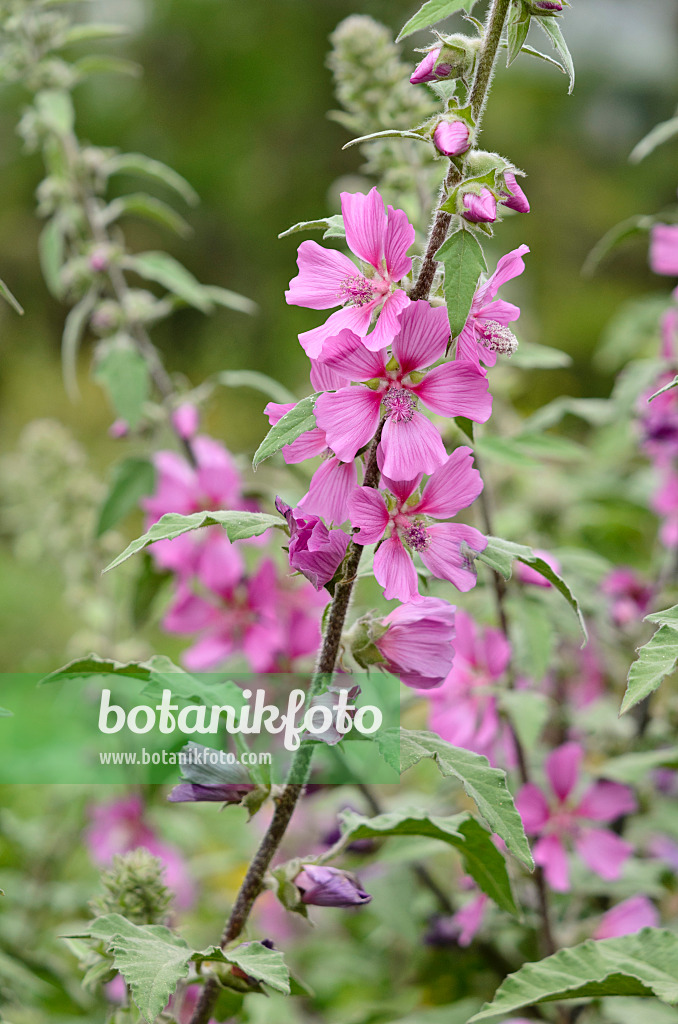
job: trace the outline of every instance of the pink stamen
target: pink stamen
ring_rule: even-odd
[[[349,305],[362,306],[367,304],[373,300],[375,293],[371,282],[366,278],[360,275],[346,277],[342,282],[339,291],[338,296],[342,303]]]
[[[404,539],[408,546],[417,552],[423,552],[430,546],[431,540],[425,527],[418,524],[414,524],[405,531]]]
[[[388,411],[388,414],[397,422],[407,422],[411,420],[413,416],[415,408],[415,401],[413,396],[407,391],[401,388],[395,387],[390,387],[384,396],[383,401]]]

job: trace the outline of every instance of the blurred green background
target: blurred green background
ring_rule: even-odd
[[[397,30],[417,7],[409,0],[249,0],[102,0],[92,6],[101,20],[127,22],[131,36],[106,48],[138,61],[144,72],[138,80],[104,75],[76,90],[80,138],[158,157],[184,174],[200,192],[202,206],[185,213],[195,232],[185,242],[133,221],[126,227],[132,248],[166,248],[202,280],[237,290],[259,303],[257,318],[222,310],[209,319],[186,309],[153,332],[171,370],[184,372],[194,385],[214,370],[243,367],[265,370],[301,395],[307,390],[306,361],[295,334],[317,324],[317,313],[285,305],[284,290],[294,273],[298,236],[278,241],[277,234],[294,222],[336,212],[337,198],[331,187],[337,177],[358,173],[362,160],[358,149],[341,152],[347,132],[325,116],[334,105],[330,74],[325,65],[329,33],[349,13],[369,14]],[[501,225],[491,246],[493,259],[524,241],[533,251],[518,292],[524,310],[520,336],[568,351],[575,358],[571,369],[526,374],[521,403],[527,411],[562,393],[586,396],[607,395],[612,381],[590,359],[605,326],[624,301],[652,290],[666,293],[666,283],[650,276],[643,242],[623,248],[589,281],[579,273],[588,250],[611,225],[632,214],[653,212],[676,200],[678,141],[666,145],[640,166],[628,165],[627,153],[654,123],[672,115],[678,93],[678,11],[673,0],[641,5],[630,0],[581,0],[569,10],[563,25],[579,72],[574,96],[568,97],[566,79],[553,67],[523,55],[508,72],[501,66],[485,121],[483,145],[504,153],[525,170],[532,213]],[[81,355],[82,399],[69,403],[60,378],[59,345],[66,310],[48,295],[39,270],[34,193],[42,172],[38,156],[25,156],[13,129],[26,97],[18,86],[0,91],[0,272],[27,309],[21,320],[4,304],[0,310],[0,451],[12,451],[23,428],[33,418],[54,417],[70,427],[102,475],[121,451],[106,433],[112,417],[98,387],[87,380],[88,348]],[[30,654],[36,644],[56,653],[73,628],[59,603],[60,583],[55,567],[18,564],[0,536],[0,629],[5,637],[5,668],[31,667]],[[221,391],[205,426],[236,452],[252,453],[265,430],[261,396],[253,391]],[[411,49],[429,41],[424,34],[403,43],[405,59],[417,60]],[[547,50],[547,40],[537,35],[530,42]],[[462,28],[458,17],[444,27]]]

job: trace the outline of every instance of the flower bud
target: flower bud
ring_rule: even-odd
[[[434,73],[434,66],[440,53],[440,47],[430,51],[416,67],[410,78],[410,84],[421,84],[436,81],[437,77]]]
[[[525,213],[530,213],[530,207],[529,202],[525,194],[517,182],[515,174],[507,170],[504,176],[506,191],[502,190],[500,202],[506,207],[518,212]]]
[[[173,427],[181,439],[187,440],[195,436],[199,425],[199,414],[197,408],[193,405],[189,403],[183,403],[176,408],[172,413],[171,418]]]
[[[114,855],[112,869],[103,873],[101,880],[105,893],[91,904],[93,911],[97,914],[119,913],[138,925],[165,923],[171,895],[164,882],[165,867],[161,859],[154,856],[144,847],[139,847],[127,853]]]
[[[433,141],[440,153],[450,157],[465,153],[470,148],[470,132],[469,127],[463,120],[441,121],[434,130]]]
[[[293,880],[301,895],[301,902],[308,905],[335,907],[348,907],[366,905],[373,897],[361,888],[354,876],[340,869],[319,865],[307,864]]]
[[[479,194],[472,192],[468,192],[464,193],[462,199],[465,210],[462,215],[469,221],[473,223],[479,223],[481,222],[490,223],[495,221],[497,216],[497,202],[495,197],[489,188],[483,188]]]
[[[167,799],[171,802],[219,802],[225,804],[240,804],[248,794],[257,788],[255,784],[245,783],[237,783],[214,785],[206,785],[183,782],[173,788]]]
[[[290,531],[289,559],[291,567],[300,572],[312,583],[316,590],[322,589],[334,576],[345,555],[350,537],[340,529],[329,530],[319,517],[305,513],[299,508],[293,509],[278,497],[275,502],[277,510],[287,521]]]
[[[111,425],[108,430],[109,436],[114,439],[119,439],[125,437],[129,432],[129,423],[124,419],[116,419]]]
[[[462,35],[454,35],[447,38],[443,44],[430,51],[415,69],[410,79],[411,84],[422,84],[443,80],[460,78],[465,79],[469,76],[474,67],[481,40],[472,38]]]
[[[563,11],[564,5],[560,0],[527,0],[527,6],[531,13],[542,16],[557,15]]]
[[[429,689],[441,685],[451,670],[455,652],[453,645],[455,634],[455,607],[447,602],[436,598],[423,598],[416,602],[402,604],[392,611],[378,624],[381,628],[380,635],[375,635],[374,644],[385,662],[382,669],[399,676],[403,684],[419,689]]]
[[[102,244],[94,247],[89,255],[89,265],[91,270],[96,273],[103,273],[107,271],[110,265],[111,249],[109,245]]]

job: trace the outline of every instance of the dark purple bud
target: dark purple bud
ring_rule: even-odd
[[[309,864],[295,877],[294,882],[301,894],[302,903],[309,905],[346,908],[368,904],[373,897],[363,890],[353,876],[346,872],[336,868]]]
[[[430,51],[416,67],[410,79],[410,84],[421,84],[436,81],[437,76],[433,71],[435,63],[439,56],[441,48],[439,47]]]
[[[300,572],[312,583],[316,590],[322,589],[334,576],[345,555],[350,538],[342,529],[329,530],[320,518],[309,513],[305,513],[299,508],[292,508],[277,496],[275,503],[277,510],[287,521],[290,531],[289,559],[291,567]]]
[[[230,804],[238,804],[252,791],[257,787],[253,784],[242,783],[209,786],[185,782],[174,787],[168,797],[169,802],[218,802]]]

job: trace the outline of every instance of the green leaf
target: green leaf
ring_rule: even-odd
[[[88,321],[97,301],[97,289],[91,289],[69,312],[65,320],[61,350],[62,377],[67,395],[73,400],[78,397],[79,391],[77,381],[77,358],[82,338]]]
[[[252,464],[255,471],[261,463],[305,433],[317,427],[314,411],[315,403],[318,395],[314,394],[301,400],[290,410],[271,428],[255,453]]]
[[[575,613],[585,639],[589,639],[579,603],[569,587],[561,577],[541,558],[533,553],[531,548],[498,538],[488,537],[488,544],[486,548],[478,557],[508,581],[512,576],[513,562],[517,560],[534,569],[552,584],[566,599]]]
[[[660,395],[678,386],[678,375],[673,380],[657,391],[649,397],[648,401],[651,401]]]
[[[295,396],[280,383],[267,375],[256,371],[246,370],[222,371],[216,375],[216,381],[223,386],[236,388],[249,387],[264,394],[273,401],[280,404],[287,404],[296,402]]]
[[[475,4],[476,0],[427,0],[417,13],[404,25],[396,40],[398,42],[420,30],[427,28],[463,9],[470,13]]]
[[[642,751],[627,754],[612,758],[596,766],[596,776],[632,785],[640,784],[647,781],[650,772],[657,768],[664,767],[673,769],[678,768],[678,746],[663,749]]]
[[[257,304],[252,300],[238,293],[220,286],[210,285],[201,285],[202,289],[208,300],[225,308],[251,315],[254,315],[258,310]]]
[[[0,294],[15,310],[18,314],[23,315],[24,313],[24,309],[3,280],[0,278]]]
[[[98,358],[94,372],[94,379],[106,389],[116,415],[126,421],[130,429],[134,429],[142,418],[144,406],[150,394],[150,376],[148,366],[145,359],[125,337],[120,335],[105,343],[102,356]]]
[[[557,424],[568,414],[576,416],[595,426],[601,426],[611,421],[616,413],[611,402],[606,399],[580,399],[567,396],[561,396],[539,409],[523,422],[523,431],[533,434],[551,427]]]
[[[670,607],[671,608],[652,613],[645,617],[644,621],[647,621],[661,625],[666,625],[678,630],[678,605]]]
[[[171,539],[200,528],[218,525],[223,527],[231,541],[240,540],[260,535],[270,528],[285,529],[285,524],[281,517],[260,513],[236,511],[223,511],[197,512],[190,515],[182,515],[175,513],[167,513],[143,535],[131,542],[124,552],[111,562],[104,571],[106,572],[116,567],[134,554],[151,544],[160,540]]]
[[[134,193],[113,200],[106,208],[103,215],[105,224],[109,225],[124,216],[129,215],[138,216],[168,228],[183,237],[187,237],[192,233],[192,229],[182,216],[166,203],[145,193]]]
[[[129,30],[126,26],[118,24],[91,23],[71,26],[61,36],[58,45],[62,47],[86,41],[123,37],[129,35]]]
[[[366,142],[388,138],[406,138],[428,143],[429,139],[421,133],[413,130],[408,130],[388,129],[356,138],[343,145],[341,149],[345,150],[352,147]]]
[[[181,264],[167,253],[160,251],[150,251],[123,258],[124,267],[147,280],[157,283],[188,304],[207,314],[212,311],[212,303],[206,294],[203,285]]]
[[[63,138],[73,130],[75,116],[71,94],[65,90],[57,89],[46,89],[38,92],[35,98],[35,105],[41,120],[53,133]]]
[[[678,115],[668,120],[660,123],[653,127],[649,133],[635,146],[629,157],[630,163],[638,163],[655,150],[660,145],[671,139],[678,134]]]
[[[678,936],[667,930],[646,928],[638,933],[619,938],[598,941],[590,940],[569,949],[563,949],[538,963],[527,963],[503,982],[492,1001],[470,1019],[469,1024],[498,1021],[512,1015],[519,1009],[554,1000],[611,996],[655,996],[672,1006],[678,1003]]]
[[[517,366],[523,369],[553,369],[569,367],[573,361],[569,354],[561,350],[533,343],[521,341],[517,350],[511,357],[511,366]]]
[[[57,217],[53,217],[42,230],[39,237],[39,256],[42,273],[49,291],[57,300],[62,298],[64,290],[61,274],[64,261],[64,238],[60,223]]]
[[[522,467],[538,467],[544,459],[560,459],[570,460],[583,458],[586,453],[584,448],[567,438],[552,435],[527,434],[514,437],[499,437],[489,436],[475,439],[475,445],[481,456],[495,459],[501,462]]]
[[[507,786],[506,773],[500,769],[492,768],[484,756],[451,745],[432,732],[401,730],[384,730],[377,740],[387,759],[395,750],[399,751],[401,774],[423,759],[432,759],[443,776],[457,778],[466,792],[475,802],[491,829],[505,841],[508,848],[531,870],[534,865],[521,820]]]
[[[278,234],[277,238],[283,238],[298,232],[320,229],[324,230],[323,238],[345,238],[345,229],[342,215],[331,215],[333,216],[310,221],[300,222]]]
[[[195,205],[200,201],[197,193],[187,180],[176,171],[161,162],[138,153],[125,153],[112,155],[105,162],[102,169],[105,175],[110,176],[120,173],[139,176],[161,182],[179,195],[190,205]]]
[[[113,953],[115,966],[130,987],[134,1001],[145,1020],[151,1024],[166,1006],[179,981],[188,976],[190,962],[194,954],[185,941],[165,927],[152,925],[138,926],[116,913],[96,918],[89,927],[88,936],[103,941],[109,951]]]
[[[127,59],[107,54],[92,54],[81,58],[73,62],[73,67],[83,77],[96,74],[124,74],[138,79],[143,73],[141,65]]]
[[[525,44],[522,48],[522,52],[535,57],[536,58],[546,62],[558,68],[563,74],[567,75],[567,70],[561,63],[552,57],[536,49],[530,45]]]
[[[0,717],[13,717],[13,712],[12,712],[8,710],[0,707]]]
[[[624,714],[655,691],[666,677],[674,672],[678,663],[678,630],[669,625],[661,625],[650,641],[637,650],[638,658],[631,666],[627,680],[627,687],[619,714]]]
[[[138,629],[147,623],[150,617],[155,604],[156,599],[166,585],[173,576],[172,572],[159,570],[149,554],[145,552],[141,559],[141,567],[134,583],[132,595],[131,608],[133,625]]]
[[[549,718],[550,710],[548,699],[542,694],[529,690],[505,690],[500,697],[500,704],[509,717],[512,725],[523,747],[527,750],[533,750]]]
[[[520,912],[514,897],[504,858],[491,841],[491,834],[469,814],[462,814],[450,817],[435,817],[422,810],[395,811],[368,818],[349,810],[340,814],[342,838],[349,842],[359,839],[380,838],[387,836],[420,836],[441,840],[459,851],[464,861],[466,871],[471,875],[481,889],[503,909],[518,917]]]
[[[541,595],[529,593],[519,595],[520,599],[509,598],[513,659],[516,672],[532,680],[537,683],[543,679],[550,665],[555,640],[553,627]],[[537,695],[529,691],[514,691],[523,695],[528,694],[538,704]]]
[[[110,674],[128,678],[134,678],[146,683],[151,680],[156,670],[167,671],[169,666],[178,674],[183,674],[183,670],[173,664],[166,657],[154,656],[146,662],[134,662],[124,663],[111,659],[103,659],[94,653],[86,657],[75,659],[41,679],[38,685],[42,685],[79,679],[86,679],[94,675],[105,675]]]
[[[249,976],[273,989],[286,995],[290,995],[290,976],[282,953],[278,950],[269,949],[260,942],[245,942],[238,946],[221,951],[225,960],[237,966]],[[217,952],[214,947],[202,953]],[[198,959],[204,954],[198,954],[194,959]]]
[[[551,41],[556,51],[561,58],[569,76],[569,83],[568,94],[572,94],[575,83],[575,70],[573,61],[570,52],[559,25],[555,19],[551,17],[538,17],[536,20],[540,27]]]
[[[101,508],[95,534],[98,538],[123,519],[132,509],[136,508],[141,498],[152,493],[155,487],[156,474],[154,464],[144,457],[131,457],[117,464],[114,468],[112,481],[107,495]]]
[[[624,220],[613,227],[599,240],[587,256],[582,268],[582,275],[591,278],[607,255],[623,241],[641,234],[648,232],[654,223],[654,218],[642,215],[635,215]]]
[[[528,8],[521,4],[512,6],[507,23],[507,67],[509,67],[520,53],[528,35],[531,22],[531,14]]]
[[[458,336],[466,323],[480,275],[488,269],[486,264],[482,249],[475,236],[469,231],[463,228],[450,236],[435,254],[435,259],[443,263],[445,269],[444,286],[445,299],[448,311],[452,338]]]

